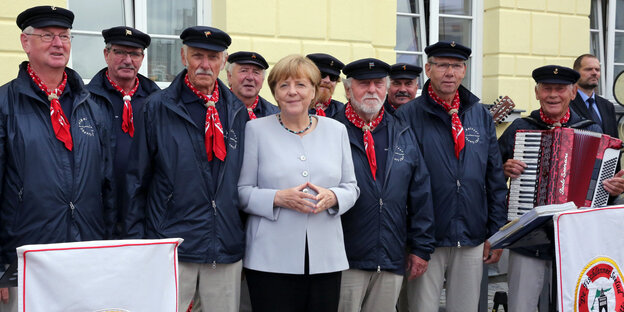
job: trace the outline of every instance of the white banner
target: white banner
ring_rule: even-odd
[[[183,240],[181,238],[156,240],[124,240],[98,241],[37,245],[28,245],[17,248],[18,260],[18,276],[19,312],[53,311],[80,312],[129,311],[133,312],[146,311],[162,311],[173,312],[177,311],[177,288],[178,284],[177,247]]]
[[[621,267],[624,263],[624,206],[610,206],[602,208],[585,209],[562,213],[554,217],[555,245],[558,287],[557,294],[560,312],[617,312],[624,311],[624,291]]]

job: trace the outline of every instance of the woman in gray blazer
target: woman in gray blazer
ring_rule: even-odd
[[[308,110],[315,97],[320,80],[320,73],[314,63],[302,56],[292,55],[284,58],[275,65],[268,77],[269,86],[281,110],[278,114],[247,122],[244,161],[238,186],[240,200],[244,210],[248,215],[246,233],[246,253],[244,259],[245,272],[249,287],[253,311],[336,311],[338,306],[341,272],[348,268],[340,216],[354,205],[359,193],[355,178],[347,132],[342,124],[329,118],[308,115]]]

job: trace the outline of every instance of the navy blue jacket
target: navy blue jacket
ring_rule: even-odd
[[[340,111],[344,110],[345,104],[336,100],[332,99],[329,106],[328,107],[325,111],[326,117],[333,118],[335,118],[335,115]],[[310,114],[316,114],[316,109],[312,107],[309,111]]]
[[[254,110],[253,109],[255,116],[256,114],[256,118],[259,118],[275,114],[280,112],[280,110],[278,106],[272,104],[262,97],[260,95],[259,98],[258,104]]]
[[[244,236],[243,227],[238,211],[239,205],[237,184],[243,159],[244,127],[249,118],[245,106],[222,82],[218,82],[220,94],[219,101],[224,103],[228,114],[220,114],[224,127],[225,141],[227,152],[225,160],[218,168],[218,176],[212,176],[211,167],[219,161],[216,157],[208,161],[204,144],[204,129],[198,127],[188,112],[187,107],[181,96],[185,88],[184,77],[188,71],[183,70],[174,80],[169,87],[152,95],[145,104],[144,110],[140,115],[144,120],[141,128],[137,128],[129,160],[127,180],[128,210],[127,225],[128,237],[147,238],[181,237],[185,240],[179,249],[179,260],[185,262],[208,263],[232,263],[242,259],[244,248]]]
[[[464,87],[460,85],[459,90],[460,101],[459,116],[465,132],[465,148],[461,151],[459,160],[455,157],[454,144],[451,132],[451,118],[442,107],[430,98],[427,92],[415,99],[403,105],[395,112],[395,116],[409,124],[413,130],[431,176],[431,185],[434,211],[436,247],[466,246],[476,246],[482,243],[506,223],[507,215],[505,201],[507,190],[503,173],[500,153],[498,147],[494,123],[487,109],[479,103],[479,99]],[[429,85],[428,80],[422,88],[427,91]]]
[[[515,142],[515,135],[517,130],[547,130],[552,128],[541,120],[539,110],[533,110],[530,115],[531,120],[525,118],[515,119],[512,123],[504,132],[499,139],[498,142],[503,162],[513,158],[513,153]],[[602,129],[592,121],[586,119],[575,113],[576,112],[570,108],[570,118],[568,122],[562,126],[602,133]],[[549,260],[554,259],[554,248],[551,246],[536,246],[538,247],[517,248],[511,249],[523,255]]]
[[[117,193],[122,195],[125,191],[125,180],[128,158],[133,138],[127,133],[122,130],[123,112],[124,105],[121,93],[116,90],[110,83],[105,74],[108,68],[104,68],[97,73],[91,80],[87,87],[91,93],[93,99],[102,105],[108,106],[109,110],[113,112],[113,124],[115,137],[114,168],[114,174]],[[133,114],[138,114],[142,111],[143,105],[148,96],[153,93],[160,90],[156,83],[149,79],[139,74],[139,87],[132,97],[131,106],[132,104]],[[117,224],[116,236],[123,236],[124,230],[122,227],[126,216],[127,215],[123,209],[119,209]],[[122,203],[123,196],[117,196],[117,208],[125,207]],[[135,128],[141,126],[137,124],[140,118],[133,118]]]
[[[414,137],[409,127],[402,124],[393,116],[386,112],[381,123],[375,130],[383,126],[387,127],[387,146],[378,146],[376,141],[375,149],[387,150],[384,176],[377,175],[377,182],[373,179],[363,142],[363,131],[348,121],[343,110],[334,117],[347,127],[357,181],[361,191],[360,196],[353,207],[341,217],[342,221],[346,250],[350,268],[366,270],[387,270],[403,276],[405,269],[405,257],[406,245],[411,253],[428,261],[434,248],[433,208],[432,204],[429,174],[421,154],[414,142]]]
[[[69,151],[55,136],[50,117],[50,103],[44,93],[34,83],[26,71],[27,61],[20,65],[18,77],[0,88],[0,181],[1,185],[0,216],[0,238],[4,261],[10,262],[16,259],[16,247],[27,244],[38,244],[107,239],[111,237],[115,215],[115,203],[112,164],[112,123],[109,112],[92,100],[79,75],[67,67],[65,71],[68,77],[67,87],[60,99],[62,103],[67,101],[71,103],[72,110],[68,117],[73,144],[73,151]]]
[[[386,97],[386,98],[383,105],[385,110],[389,113],[393,115],[394,115],[396,110],[390,103],[388,99],[388,97]]]

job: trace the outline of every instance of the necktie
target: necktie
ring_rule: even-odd
[[[591,119],[599,125],[602,125],[601,120],[596,111],[595,106],[595,102],[594,98],[588,98],[587,101],[588,105],[588,109],[590,113]]]

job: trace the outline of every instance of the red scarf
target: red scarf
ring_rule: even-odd
[[[137,76],[135,79],[135,86],[131,91],[127,92],[124,91],[123,88],[110,79],[108,72],[106,70],[106,77],[113,88],[122,94],[123,98],[124,106],[123,111],[122,130],[127,133],[132,137],[134,133],[133,116],[131,101],[132,97],[138,89],[139,85],[139,80]]]
[[[384,112],[383,106],[377,118],[370,123],[366,124],[362,118],[354,111],[350,102],[347,102],[345,109],[345,114],[348,120],[354,125],[359,128],[364,132],[363,137],[365,148],[366,153],[373,178],[376,181],[376,171],[377,167],[376,158],[374,147],[374,141],[371,132],[379,125],[382,120]]]
[[[315,106],[316,114],[318,116],[326,116],[325,110],[328,108],[331,102],[331,96],[326,102],[322,103],[318,102]]]
[[[460,104],[459,94],[456,90],[453,101],[450,105],[437,96],[430,85],[428,87],[428,94],[436,103],[440,104],[451,117],[452,133],[455,145],[455,155],[458,160],[460,153],[465,146],[465,136],[463,127],[460,119],[458,115],[458,111]]]
[[[249,107],[247,107],[247,109],[250,120],[256,119],[257,118],[254,112],[252,111],[257,107],[259,100],[259,96],[256,96],[256,98],[252,105]]]
[[[219,94],[218,83],[216,80],[213,93],[209,96],[202,93],[191,84],[187,74],[185,77],[185,83],[190,90],[200,98],[205,101],[205,105],[207,109],[205,125],[205,145],[207,156],[209,161],[212,161],[213,157],[213,150],[215,156],[222,161],[224,161],[226,154],[226,150],[223,129],[215,104],[219,99]]]
[[[570,112],[569,107],[565,115],[559,121],[555,121],[549,118],[544,114],[542,109],[540,108],[539,112],[540,114],[540,119],[545,122],[545,123],[556,127],[561,127],[563,123],[564,124],[568,122],[570,118]]]
[[[47,96],[51,103],[50,110],[51,121],[56,138],[63,142],[66,148],[71,151],[73,147],[73,143],[70,130],[70,125],[63,111],[59,100],[58,99],[63,92],[67,82],[67,76],[65,72],[63,74],[63,79],[60,85],[56,89],[52,90],[49,89],[36,74],[28,63],[27,71],[32,79],[41,90],[46,93]]]

